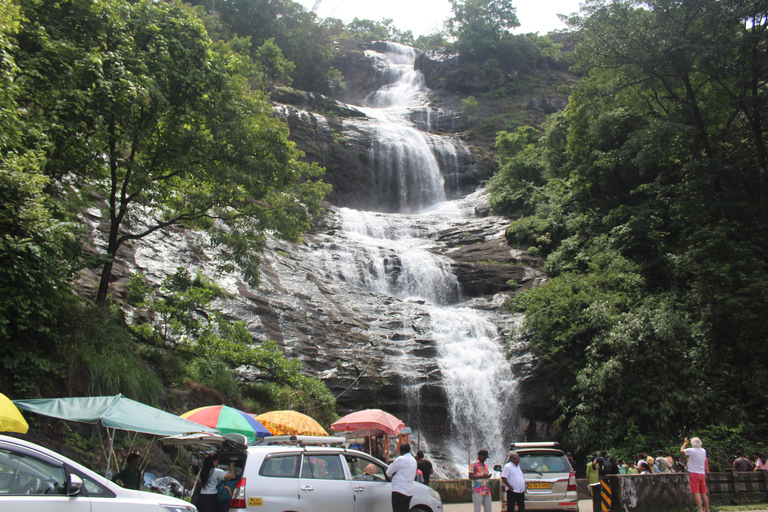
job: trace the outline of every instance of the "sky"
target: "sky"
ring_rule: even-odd
[[[429,34],[441,29],[443,20],[452,16],[449,0],[294,0],[311,10],[317,5],[316,13],[322,18],[332,17],[338,18],[347,23],[356,17],[362,19],[370,19],[378,21],[384,18],[392,18],[394,26],[402,31],[411,30],[416,36]],[[564,24],[559,21],[557,14],[568,14],[579,11],[579,0],[518,0],[513,2],[521,25],[512,32],[517,34],[537,32],[543,35],[550,31],[565,28]]]

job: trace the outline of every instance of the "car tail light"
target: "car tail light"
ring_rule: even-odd
[[[568,483],[567,491],[577,491],[577,485],[576,481],[575,472],[572,470],[570,473]]]
[[[242,508],[242,509],[246,508],[246,501],[245,490],[246,478],[241,478],[237,484],[233,491],[232,498],[230,502],[230,509]]]

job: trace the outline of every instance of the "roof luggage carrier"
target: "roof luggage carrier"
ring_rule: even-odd
[[[251,445],[291,444],[302,446],[307,446],[311,445],[315,446],[324,445],[343,445],[347,442],[347,438],[342,437],[324,436],[282,435],[284,436],[269,436],[261,438]]]

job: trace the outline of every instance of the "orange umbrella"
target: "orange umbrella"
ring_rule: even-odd
[[[317,421],[307,415],[294,411],[286,410],[280,411],[272,411],[256,416],[255,419],[270,431],[274,435],[298,435],[327,436],[329,435]]]

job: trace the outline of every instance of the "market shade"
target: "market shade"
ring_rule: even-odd
[[[181,415],[181,417],[203,425],[217,429],[222,433],[238,433],[252,439],[257,437],[261,438],[272,435],[267,429],[250,415],[240,410],[223,405],[202,407],[189,411]]]
[[[312,418],[302,413],[289,410],[283,410],[281,411],[272,411],[256,416],[255,419],[270,431],[274,436],[283,435],[329,436],[328,434],[318,422]]]
[[[105,427],[162,436],[169,436],[202,431],[213,433],[218,433],[215,429],[205,427],[197,423],[180,418],[175,415],[130,399],[120,394],[113,396],[79,397],[44,399],[15,400],[14,403],[20,408],[43,415],[61,419],[95,424],[100,421]]]
[[[0,393],[0,431],[9,432],[26,433],[28,430],[28,425],[18,409],[11,400],[7,398],[4,394]]]
[[[379,409],[367,409],[349,414],[339,419],[331,425],[331,429],[338,431],[377,430],[390,435],[396,435],[405,427],[404,423],[396,417]]]

